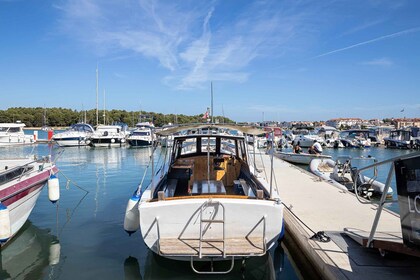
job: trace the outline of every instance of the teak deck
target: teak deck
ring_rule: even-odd
[[[225,246],[226,256],[241,256],[260,255],[265,253],[264,248],[263,237],[251,237],[249,238],[225,238]],[[199,256],[199,239],[162,238],[160,241],[160,253],[164,255],[177,256]],[[202,241],[202,247],[201,251],[203,256],[222,256],[223,252],[223,242],[219,241]]]

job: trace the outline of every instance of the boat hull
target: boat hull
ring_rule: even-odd
[[[277,152],[274,154],[279,158],[286,161],[293,163],[306,165],[310,164],[311,160],[314,159],[331,159],[331,156],[325,155],[320,155],[303,153],[297,154],[295,153]]]
[[[281,203],[271,200],[244,199],[232,198],[212,198],[211,202],[214,207],[206,208],[202,212],[201,207],[209,198],[188,198],[149,202],[143,202],[139,203],[140,221],[140,227],[144,241],[149,248],[155,253],[171,259],[190,261],[191,257],[202,260],[211,255],[217,259],[264,254],[277,240],[282,233],[283,207]],[[212,252],[202,250],[203,256],[199,259],[199,252],[200,226],[204,233],[203,238],[212,240],[223,239],[223,224],[225,229],[226,256],[222,255],[221,241],[218,245],[213,243],[213,247],[221,247]],[[209,215],[218,223],[201,222],[201,215]],[[245,240],[253,240],[255,247],[249,244],[240,243]],[[241,246],[248,249],[241,251]],[[223,219],[225,223],[219,223]],[[205,246],[210,244],[203,242]],[[263,243],[264,238],[267,244]]]
[[[152,141],[150,140],[134,139],[127,139],[127,141],[130,146],[139,147],[145,147],[150,146],[152,145]]]
[[[42,190],[49,178],[51,172],[55,174],[59,170],[54,166],[50,166],[48,167],[44,167],[42,171],[39,171],[39,167],[35,166],[33,171],[25,175],[19,180],[14,180],[1,186],[0,195],[1,203],[8,208],[9,212],[11,231],[11,236],[15,235],[25,223],[32,211]]]
[[[125,138],[91,138],[90,140],[90,144],[88,145],[95,147],[121,147],[125,145],[126,143],[126,142]]]
[[[53,140],[60,146],[63,147],[82,146],[87,146],[89,140],[88,140],[84,138],[72,137],[74,138],[57,138]]]

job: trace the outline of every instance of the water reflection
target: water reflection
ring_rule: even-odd
[[[38,228],[29,221],[28,220],[19,232],[5,247],[1,249],[1,258],[0,279],[42,279],[45,270],[48,266],[53,272],[53,267],[59,263],[60,257],[60,244],[55,236],[51,235],[48,230]]]
[[[136,257],[130,256],[124,260],[124,279],[198,279],[214,279],[215,275],[198,275],[192,271],[189,261],[177,261],[168,259],[157,255],[149,250],[142,266]],[[282,278],[291,279],[296,278],[293,271],[284,271],[285,252],[281,244],[278,245],[263,256],[246,258],[244,263],[241,259],[235,260],[235,265],[233,271],[227,274],[220,274],[216,276],[218,280],[225,279],[278,279]],[[218,271],[227,270],[230,266],[230,261],[214,262],[214,269]],[[210,270],[210,262],[197,262],[193,264],[201,270]]]

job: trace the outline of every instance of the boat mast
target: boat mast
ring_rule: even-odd
[[[214,123],[213,114],[213,86],[211,81],[211,123]]]
[[[96,72],[96,125],[97,127],[99,123],[98,106],[98,99],[99,101],[98,94],[98,67],[97,65]]]
[[[103,124],[106,125],[106,115],[105,111],[106,113],[105,104],[105,90],[104,88],[103,99],[104,97],[104,101],[103,116]]]

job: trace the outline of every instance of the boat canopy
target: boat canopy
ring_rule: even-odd
[[[249,126],[242,126],[230,124],[191,124],[187,125],[181,125],[176,127],[170,128],[157,132],[158,135],[163,136],[168,136],[182,131],[198,129],[209,129],[207,130],[216,129],[227,129],[239,131],[246,134],[253,135],[261,135],[267,133],[267,132],[260,128]]]

